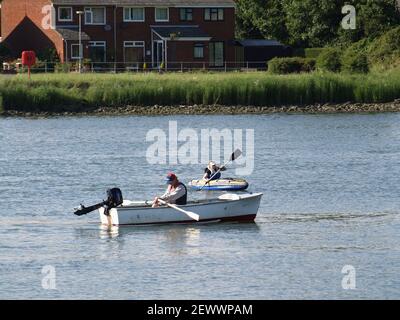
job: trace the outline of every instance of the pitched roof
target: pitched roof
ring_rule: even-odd
[[[77,28],[65,28],[57,27],[56,30],[62,37],[64,40],[71,41],[78,41],[79,39],[79,32]],[[91,39],[90,38],[85,32],[82,32],[81,35],[83,41],[87,41]]]
[[[216,6],[220,6],[235,7],[235,0],[52,0],[53,3],[59,5],[115,5],[124,6],[129,5],[152,6],[164,6],[175,7],[184,6],[199,7]]]

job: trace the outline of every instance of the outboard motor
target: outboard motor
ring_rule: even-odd
[[[80,207],[76,209],[75,213],[73,214],[80,216],[87,214],[96,210],[102,207],[106,208],[105,209],[104,214],[108,216],[110,214],[110,210],[119,206],[123,204],[123,198],[121,190],[118,188],[115,188],[107,190],[107,200],[97,204],[90,207],[85,207],[84,205],[80,205]]]
[[[109,209],[118,207],[119,206],[123,204],[123,198],[121,190],[118,188],[115,188],[107,190],[107,201],[106,203]]]

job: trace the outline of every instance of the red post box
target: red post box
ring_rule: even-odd
[[[36,64],[36,55],[34,51],[23,51],[22,54],[22,63],[23,65],[28,67],[28,75],[30,79],[30,75],[31,67]]]

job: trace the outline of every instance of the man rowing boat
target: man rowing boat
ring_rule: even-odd
[[[160,203],[159,199],[160,200],[164,201],[170,204],[183,205],[187,205],[187,189],[185,185],[178,180],[177,176],[173,173],[168,173],[166,180],[168,187],[164,195],[160,197],[156,197],[154,200],[153,207],[159,207]]]

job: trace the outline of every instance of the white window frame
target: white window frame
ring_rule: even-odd
[[[145,45],[145,41],[124,41],[124,48],[127,47],[143,47],[144,49]]]
[[[169,11],[169,7],[155,7],[155,21],[158,22],[169,22],[170,15]],[[161,20],[157,19],[157,9],[167,9],[167,18],[166,20],[164,19]]]
[[[126,22],[145,22],[145,8],[143,7],[124,7],[123,14],[123,21]],[[143,19],[141,20],[133,20],[131,16],[130,19],[126,19],[125,10],[130,10],[132,9],[142,9],[143,15]]]
[[[85,7],[84,10],[84,15],[85,25],[106,25],[106,7],[92,6],[94,7]],[[104,22],[102,23],[93,23],[93,16],[92,9],[103,9],[104,18]],[[90,24],[87,20],[87,13],[90,12],[91,14],[91,18],[92,22]]]
[[[62,7],[58,7],[58,21],[63,22],[72,22],[73,20],[73,9],[72,7],[60,6]],[[63,9],[69,9],[71,13],[71,18],[69,19],[62,19],[61,16],[61,10]]]
[[[82,45],[75,43],[76,44],[71,44],[71,59],[74,60],[81,59],[83,55],[82,54]],[[74,47],[77,46],[79,47],[79,56],[73,56],[73,47]]]

